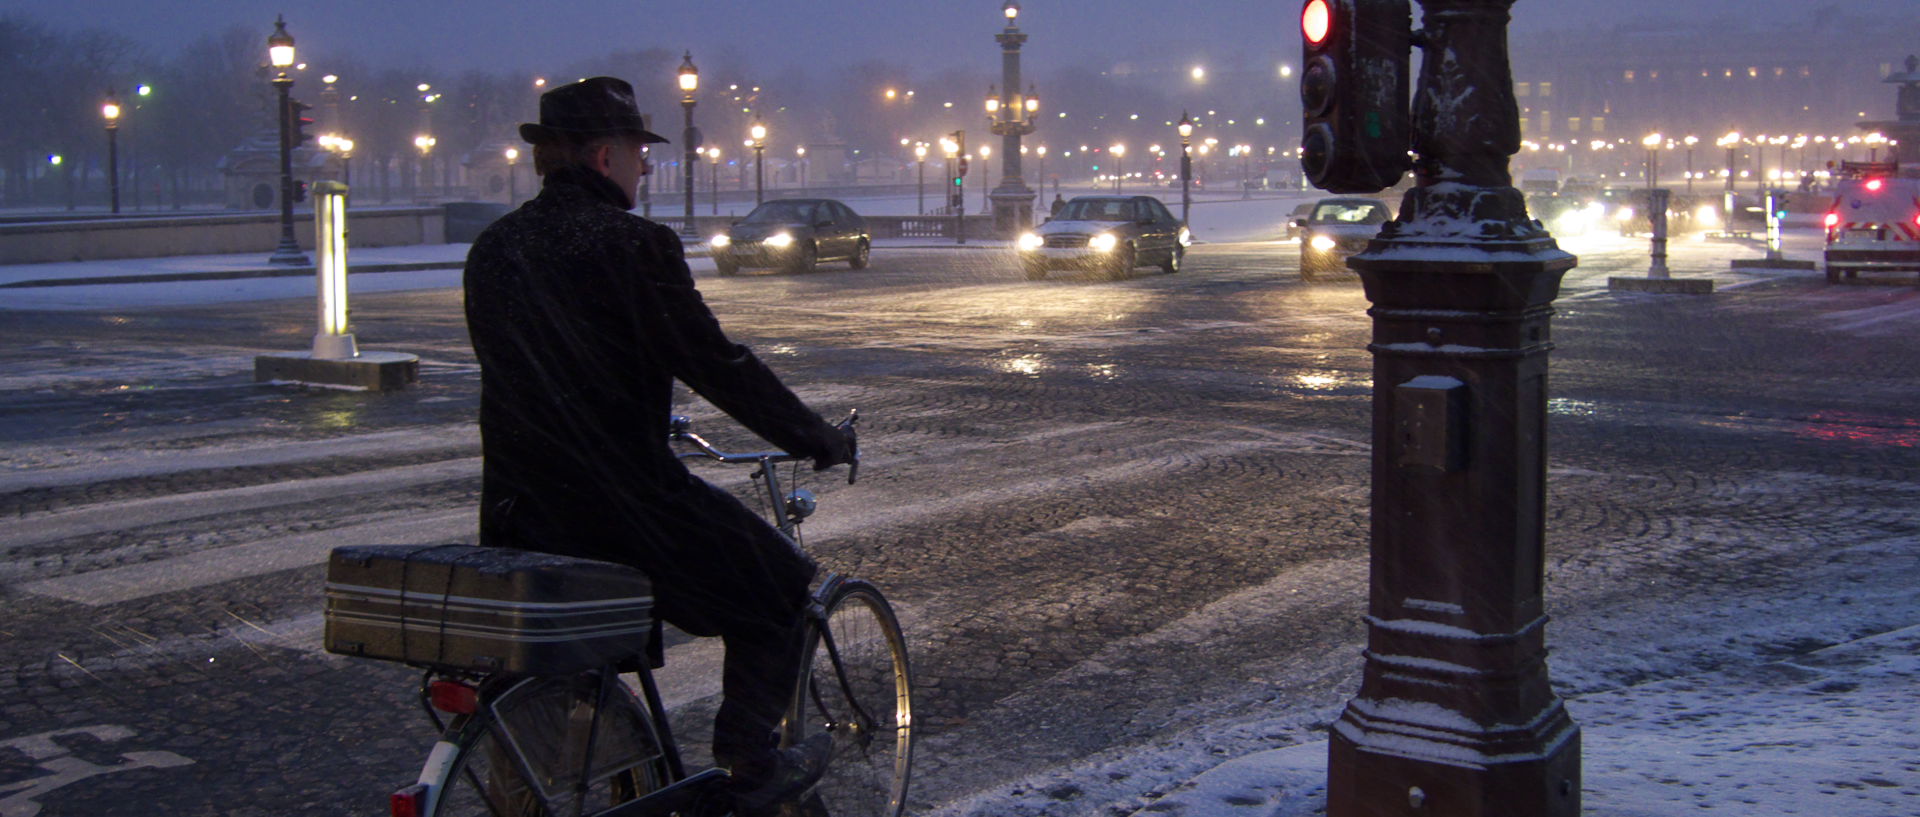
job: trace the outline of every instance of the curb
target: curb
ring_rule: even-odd
[[[184,282],[287,277],[307,277],[316,274],[310,267],[260,267],[243,269],[97,276],[87,277],[28,279],[0,284],[0,289]],[[424,271],[429,270],[463,269],[465,260],[382,263],[349,265],[348,274]],[[974,250],[1007,251],[1011,246],[983,244],[884,245],[880,250]],[[710,252],[704,249],[685,251],[685,258],[710,258]]]

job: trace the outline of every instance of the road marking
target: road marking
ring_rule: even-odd
[[[127,762],[112,766],[97,765],[73,756],[56,739],[71,736],[89,736],[104,742],[125,740],[136,733],[127,727],[115,725],[97,725],[59,730],[0,741],[0,750],[12,749],[23,754],[41,770],[50,773],[41,777],[0,783],[0,817],[32,817],[41,811],[42,805],[34,801],[58,789],[95,776],[144,768],[171,768],[190,765],[196,761],[171,752],[161,751],[138,751],[121,753]]]
[[[469,508],[420,516],[406,513],[362,524],[201,551],[167,559],[24,583],[15,587],[26,592],[96,607],[243,578],[323,563],[334,547],[351,544],[421,544],[474,541],[477,534],[477,509]]]
[[[288,504],[380,492],[391,492],[418,485],[480,477],[480,457],[473,457],[338,475],[97,504],[58,511],[13,522],[0,546],[0,555],[13,548],[91,534],[149,526],[203,516],[253,510]]]
[[[444,449],[468,456],[479,449],[478,425],[469,422],[412,429],[370,433],[328,439],[291,442],[275,440],[262,444],[215,445],[184,452],[176,445],[155,445],[195,437],[190,433],[164,436],[144,433],[99,435],[82,440],[11,446],[0,460],[0,493],[212,469],[295,463],[334,457],[401,454]],[[78,464],[21,468],[18,463],[74,461]]]

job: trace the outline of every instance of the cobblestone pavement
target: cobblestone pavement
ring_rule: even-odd
[[[1056,801],[1094,804],[1153,789],[1188,772],[1126,765],[1130,750],[1191,741],[1193,760],[1313,738],[1358,677],[1368,515],[1370,331],[1357,282],[1300,283],[1292,245],[1255,243],[1196,247],[1185,272],[1109,282],[1067,276],[1030,283],[998,252],[877,254],[872,269],[701,280],[720,317],[825,413],[860,408],[868,460],[859,486],[817,479],[822,513],[808,524],[807,546],[828,566],[876,580],[902,609],[918,674],[915,810],[963,804],[1053,767],[1099,768],[1048,792]],[[0,709],[0,817],[117,814],[369,814],[412,776],[433,737],[411,696],[411,671],[318,653],[320,560],[334,543],[470,540],[477,482],[476,377],[455,290],[358,297],[355,328],[362,348],[416,352],[424,361],[419,387],[383,396],[251,384],[251,356],[306,345],[311,303],[278,302],[87,313],[0,312]],[[1914,594],[1850,594],[1849,580],[1920,570],[1906,546],[1917,530],[1920,295],[1909,285],[1826,285],[1815,273],[1725,273],[1728,246],[1677,244],[1676,274],[1714,274],[1720,289],[1709,297],[1609,294],[1605,277],[1644,269],[1643,246],[1599,238],[1569,246],[1584,257],[1559,299],[1552,373],[1549,580],[1558,683],[1571,692],[1604,689],[1716,664],[1766,660],[1914,622]],[[1743,621],[1773,600],[1831,596],[1835,611],[1788,640],[1743,637]],[[1280,709],[1301,713],[1294,728],[1192,741],[1194,729]],[[714,684],[690,674],[671,678],[683,733],[700,731]],[[697,425],[723,446],[751,444],[709,406],[687,399]],[[1673,632],[1633,630],[1624,610],[1673,609]],[[669,659],[684,670],[711,659],[711,644],[682,643]]]

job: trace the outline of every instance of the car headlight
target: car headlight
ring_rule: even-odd
[[[711,237],[709,241],[709,246],[716,249],[728,247],[731,242],[730,237],[725,234],[718,234]]]
[[[1183,248],[1190,247],[1192,242],[1190,230],[1184,226],[1180,228],[1178,235],[1178,244]]]
[[[1041,248],[1044,244],[1042,237],[1035,233],[1031,232],[1025,232],[1020,235],[1018,241],[1018,247],[1023,250],[1032,250]]]
[[[776,248],[785,248],[793,243],[793,236],[789,233],[784,231],[773,234],[766,239],[765,243]]]
[[[1102,252],[1112,251],[1117,245],[1118,237],[1111,233],[1102,233],[1094,236],[1090,239],[1088,245],[1091,249]]]
[[[1325,235],[1315,235],[1310,239],[1309,246],[1313,249],[1320,252],[1327,252],[1333,250],[1337,244],[1335,240]]]
[[[1716,227],[1720,226],[1717,209],[1711,205],[1703,205],[1696,209],[1694,217],[1696,222],[1704,227]]]
[[[1615,212],[1615,219],[1620,222],[1624,223],[1632,220],[1634,216],[1634,210],[1630,207],[1623,207]]]

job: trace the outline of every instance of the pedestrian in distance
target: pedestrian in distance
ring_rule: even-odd
[[[1055,199],[1051,202],[1049,213],[1050,218],[1058,216],[1061,211],[1065,206],[1065,202],[1061,195],[1056,193]]]
[[[731,495],[690,474],[668,445],[669,422],[676,379],[780,449],[812,459],[816,470],[855,460],[852,429],[833,426],[804,404],[750,349],[729,340],[696,288],[676,232],[630,213],[648,164],[646,145],[668,141],[647,130],[629,82],[597,76],[550,90],[540,98],[540,121],[519,126],[543,182],[540,194],[483,231],[467,257],[464,276],[469,335],[481,367],[480,429],[484,446],[479,543],[629,564],[651,575],[657,618],[693,635],[721,637],[725,646],[723,697],[715,722],[713,758],[732,772],[737,811],[764,814],[812,786],[825,768],[830,740],[777,750],[773,739],[803,662],[803,614],[817,566],[789,539]]]

